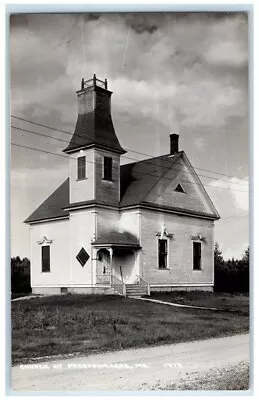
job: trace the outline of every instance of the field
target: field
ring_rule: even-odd
[[[248,332],[249,328],[249,297],[242,295],[235,295],[196,293],[176,293],[172,294],[161,294],[155,296],[170,301],[186,302],[188,304],[216,307],[224,304],[225,311],[214,311],[179,308],[116,296],[67,295],[43,297],[20,301],[12,302],[12,360],[14,364],[27,362],[33,358],[54,355],[65,355],[70,353],[83,355],[133,347],[141,347],[169,343],[175,343]]]

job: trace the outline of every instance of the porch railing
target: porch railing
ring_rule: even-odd
[[[108,272],[107,274],[97,274],[96,277],[96,283],[99,284],[103,284],[110,285],[111,283],[111,276]]]
[[[146,295],[150,296],[150,286],[149,282],[140,277],[141,276],[136,275],[136,276],[138,279],[138,283],[140,288],[145,290],[144,291],[148,294]]]
[[[125,283],[113,275],[111,275],[111,285],[118,294],[123,296],[126,297],[126,287]]]

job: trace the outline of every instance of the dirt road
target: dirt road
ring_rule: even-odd
[[[167,381],[175,381],[195,372],[205,372],[211,368],[223,368],[235,365],[243,361],[249,361],[249,334],[228,337],[168,345],[105,353],[101,354],[39,363],[33,365],[23,364],[12,368],[12,388],[16,391],[83,391],[136,390],[146,387],[152,387],[158,382],[165,385]]]

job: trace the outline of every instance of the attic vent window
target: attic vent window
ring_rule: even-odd
[[[184,189],[182,188],[181,184],[178,184],[174,190],[176,192],[185,193]]]
[[[85,249],[84,250],[83,246],[79,252],[76,257],[79,262],[83,268],[84,264],[85,265],[89,258],[89,256]]]

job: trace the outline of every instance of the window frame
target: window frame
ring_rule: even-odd
[[[90,259],[90,256],[84,247],[81,247],[81,248],[77,254],[76,257],[77,260],[81,266],[82,267],[84,267],[89,259]],[[82,258],[82,257],[86,259],[84,261]]]
[[[50,245],[42,245],[41,248],[41,272],[44,273],[49,273],[51,272],[50,267]],[[44,258],[44,249],[47,248],[48,248],[48,259]],[[46,263],[46,259],[47,261],[47,266]]]
[[[180,184],[182,183],[178,183],[174,189],[174,192],[179,193],[186,194],[186,193],[182,185]],[[178,190],[178,186],[180,189],[181,190]]]
[[[104,180],[108,181],[113,182],[113,172],[112,174],[113,166],[113,158],[108,156],[103,156],[103,180]],[[107,166],[106,163],[109,159],[110,165]],[[109,172],[107,175],[107,168]]]
[[[192,248],[193,258],[192,262],[193,266],[193,271],[201,271],[202,269],[202,243],[198,241],[193,241]],[[195,248],[198,244],[199,246],[199,256],[198,259],[196,255],[196,258],[195,256]],[[196,263],[196,261],[197,263],[197,259],[200,261],[198,263],[198,268]]]
[[[168,260],[169,252],[168,239],[161,238],[163,239],[158,238],[157,247],[158,245],[158,269],[161,270],[168,270]],[[163,257],[165,257],[165,267],[161,267],[160,264],[160,243],[163,242],[165,243],[165,251]]]
[[[86,178],[86,156],[85,155],[77,157],[77,179],[78,181],[87,179]],[[81,164],[80,166],[80,161],[82,161],[83,160],[82,166]],[[83,173],[80,172],[84,171],[83,172]]]

